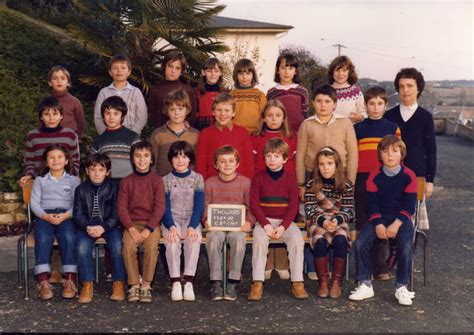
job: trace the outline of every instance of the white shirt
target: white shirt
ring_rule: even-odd
[[[411,118],[416,111],[418,107],[418,104],[416,103],[410,106],[406,106],[402,104],[400,104],[400,111],[402,119],[406,122]]]

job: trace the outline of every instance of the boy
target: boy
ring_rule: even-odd
[[[372,270],[372,247],[377,239],[395,239],[398,253],[395,297],[401,305],[411,305],[415,294],[407,289],[412,268],[414,227],[411,218],[415,211],[417,192],[417,184],[414,172],[401,164],[406,154],[406,147],[402,140],[393,135],[387,135],[379,143],[377,149],[379,158],[384,166],[371,172],[367,181],[367,200],[366,205],[369,218],[369,223],[364,226],[355,243],[354,247],[356,259],[356,278],[360,284],[348,299],[358,301],[367,299],[374,296],[371,280]]]
[[[154,130],[150,138],[154,151],[154,155],[156,159],[155,170],[160,176],[164,176],[172,171],[172,167],[168,159],[168,151],[172,144],[177,141],[185,141],[191,144],[195,151],[198,139],[199,131],[189,125],[186,118],[191,111],[191,102],[188,94],[183,90],[170,91],[164,100],[163,113],[168,117],[168,121],[160,127]]]
[[[288,159],[289,145],[279,138],[273,138],[268,141],[264,148],[265,164],[267,169],[259,172],[253,177],[251,185],[250,206],[252,213],[258,222],[255,226],[253,233],[253,242],[252,263],[253,281],[248,300],[261,300],[263,293],[264,272],[267,259],[269,239],[283,239],[287,247],[289,258],[292,286],[292,293],[296,299],[307,299],[308,295],[304,288],[303,276],[304,246],[304,241],[299,229],[293,221],[297,213],[299,204],[297,184],[294,174],[285,171],[284,166]]]
[[[75,132],[71,128],[62,128],[61,123],[64,116],[62,107],[57,99],[53,97],[46,97],[41,100],[36,109],[41,125],[38,129],[31,130],[27,135],[26,146],[24,157],[24,163],[25,173],[19,182],[21,187],[25,186],[29,180],[42,174],[44,168],[43,159],[43,153],[46,147],[51,144],[61,144],[68,151],[72,161],[73,171],[66,171],[77,176],[79,172],[80,158],[78,138]]]
[[[151,302],[152,298],[151,291],[151,284],[155,272],[158,255],[158,245],[161,235],[159,224],[165,211],[165,192],[162,178],[151,171],[151,167],[154,163],[153,149],[150,143],[146,141],[139,141],[132,146],[130,155],[134,166],[134,173],[122,179],[120,183],[117,206],[119,219],[125,229],[123,235],[123,258],[128,277],[128,283],[130,287],[127,298],[129,302]],[[137,250],[140,245],[144,248],[142,280],[140,286]]]
[[[109,74],[114,81],[108,87],[104,87],[99,93],[97,97],[94,109],[94,121],[96,129],[99,135],[103,133],[106,129],[104,125],[101,109],[102,104],[105,99],[111,96],[119,96],[125,101],[129,112],[123,122],[124,126],[130,129],[140,135],[142,130],[146,124],[147,120],[147,107],[142,92],[136,87],[131,85],[127,80],[131,73],[132,68],[130,59],[124,55],[118,54],[109,60],[108,69]]]
[[[238,164],[238,172],[249,178],[253,177],[254,169],[254,163],[251,139],[246,129],[233,123],[232,119],[235,115],[235,99],[228,93],[221,93],[215,97],[212,107],[212,112],[215,118],[215,124],[202,130],[198,137],[198,143],[196,167],[196,171],[202,175],[205,180],[212,176],[216,176],[217,172],[213,158],[216,150],[220,147],[226,145],[233,146],[240,156],[242,164]]]
[[[209,262],[211,286],[211,300],[220,300],[224,299],[233,301],[237,298],[236,289],[241,277],[241,270],[246,248],[246,238],[247,234],[251,229],[255,220],[251,214],[249,208],[250,179],[237,173],[240,160],[239,152],[234,148],[230,146],[224,146],[217,149],[214,154],[214,165],[219,174],[210,178],[205,182],[205,199],[206,205],[204,222],[206,222],[207,210],[208,204],[237,204],[246,206],[246,220],[240,231],[225,232],[221,231],[208,231],[206,238],[207,239],[206,246]],[[226,288],[226,292],[224,297],[222,282],[222,251],[224,239],[226,238],[230,246],[230,267],[228,284]]]
[[[161,65],[161,69],[164,80],[159,82],[151,88],[149,100],[149,113],[152,125],[157,128],[163,126],[166,122],[167,111],[163,109],[163,104],[166,98],[171,91],[180,90],[184,91],[189,95],[190,105],[187,116],[187,120],[190,124],[194,124],[195,117],[197,106],[195,95],[192,87],[180,80],[186,65],[186,60],[182,52],[178,51],[171,51],[166,54]]]
[[[96,239],[102,237],[107,241],[106,246],[111,256],[113,291],[110,299],[116,301],[125,300],[124,283],[126,277],[122,254],[122,234],[117,215],[117,200],[118,184],[110,179],[111,161],[105,154],[91,154],[86,162],[86,173],[89,178],[78,186],[75,191],[73,216],[76,226],[78,270],[82,288],[78,301],[80,303],[88,303],[92,301],[93,295],[93,275],[92,252]]]
[[[111,177],[115,179],[125,177],[133,172],[130,157],[130,150],[131,146],[140,140],[138,135],[133,131],[124,126],[123,123],[126,117],[128,110],[127,106],[123,99],[118,96],[110,96],[102,102],[100,110],[101,114],[101,118],[107,129],[100,135],[95,138],[91,148],[91,153],[98,153],[105,154],[111,159]]]

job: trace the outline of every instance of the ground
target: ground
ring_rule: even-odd
[[[0,238],[0,305],[0,332],[232,332],[465,332],[474,332],[474,304],[471,296],[474,291],[474,230],[472,217],[474,213],[473,195],[474,181],[473,143],[449,137],[438,137],[438,169],[434,195],[428,204],[430,220],[428,274],[427,287],[423,286],[421,247],[417,251],[417,268],[415,282],[416,299],[411,307],[399,306],[393,295],[394,289],[393,282],[374,282],[375,297],[365,302],[351,302],[346,298],[355,285],[353,280],[354,266],[351,259],[351,280],[344,282],[344,296],[338,300],[322,299],[315,296],[317,284],[306,279],[306,286],[311,295],[309,299],[302,301],[295,300],[291,295],[288,282],[278,279],[276,274],[266,283],[263,301],[250,303],[246,298],[250,284],[250,270],[251,251],[249,245],[245,261],[244,279],[240,287],[239,298],[233,302],[213,302],[209,300],[208,268],[203,254],[201,258],[196,283],[197,302],[186,302],[172,303],[169,296],[170,291],[161,263],[158,268],[153,303],[146,304],[115,303],[107,299],[106,294],[110,294],[110,284],[102,278],[95,290],[96,296],[90,305],[79,305],[76,301],[60,299],[60,287],[55,287],[55,296],[52,300],[45,302],[33,297],[25,302],[23,292],[17,285],[15,238]]]

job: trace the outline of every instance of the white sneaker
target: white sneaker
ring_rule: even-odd
[[[190,282],[186,282],[184,286],[184,300],[187,301],[193,301],[195,300],[195,296],[193,288],[193,284]]]
[[[179,301],[183,300],[183,295],[181,283],[178,281],[179,282],[174,282],[172,286],[171,299],[173,301]]]
[[[402,305],[408,306],[412,305],[412,301],[415,297],[415,292],[408,291],[407,287],[405,286],[400,286],[402,287],[396,289],[395,294],[395,298],[397,299],[399,304]]]
[[[285,280],[291,279],[290,278],[290,274],[288,270],[276,270],[279,275],[280,279]]]
[[[307,275],[309,280],[314,280],[312,281],[318,280],[318,277],[316,272],[308,272]]]
[[[350,300],[359,301],[365,300],[374,297],[374,293],[373,288],[371,285],[370,287],[362,283],[360,283],[356,289],[357,290],[351,291],[351,295],[349,297]]]
[[[265,280],[270,280],[272,274],[272,270],[265,270],[264,276]]]

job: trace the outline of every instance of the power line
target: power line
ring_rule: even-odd
[[[338,44],[331,45],[334,47],[337,47],[338,49],[338,56],[342,55],[341,54],[341,48],[347,48],[347,47],[338,43]]]

